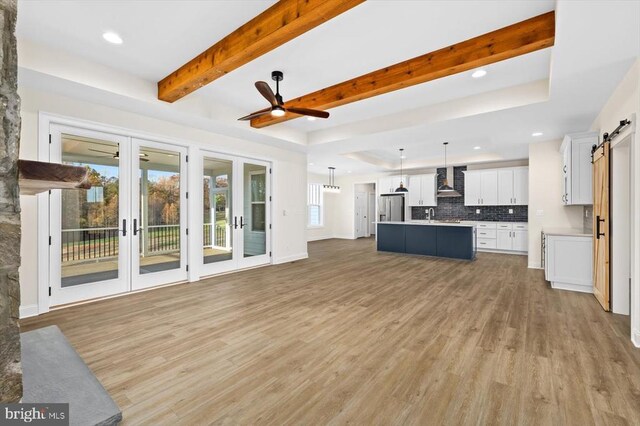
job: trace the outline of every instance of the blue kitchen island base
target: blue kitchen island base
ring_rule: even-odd
[[[471,260],[475,259],[476,249],[476,234],[474,225],[431,223],[399,222],[377,223],[377,250],[390,252],[423,255],[457,259]]]

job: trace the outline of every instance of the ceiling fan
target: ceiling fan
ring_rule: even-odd
[[[99,150],[91,148],[88,148],[89,151],[97,152],[107,154],[113,158],[115,159],[119,159],[119,151],[111,152]],[[149,160],[150,159],[144,157],[148,157],[149,156],[145,153],[139,153],[139,160],[144,162],[148,162]],[[105,157],[107,156],[102,156]]]
[[[283,73],[280,71],[272,71],[272,78],[276,83],[276,91],[275,95],[267,83],[263,81],[259,81],[255,83],[255,86],[260,93],[272,106],[237,119],[241,121],[247,121],[266,115],[271,115],[275,117],[279,117],[284,116],[286,112],[290,112],[296,114],[325,119],[329,117],[329,113],[325,111],[316,110],[304,108],[288,107],[284,104],[283,99],[279,92],[279,82],[283,80]]]

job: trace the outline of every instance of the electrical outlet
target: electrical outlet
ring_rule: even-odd
[[[544,210],[540,209],[541,210],[536,210],[536,216],[544,216]]]
[[[429,214],[429,209],[425,209],[425,214]]]
[[[509,209],[508,212],[509,214],[513,214],[513,209]]]
[[[481,210],[480,209],[476,209],[475,213],[478,214],[482,213],[481,212]]]

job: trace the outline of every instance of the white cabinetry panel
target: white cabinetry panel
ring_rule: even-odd
[[[550,281],[553,288],[592,293],[592,237],[578,236],[566,236],[546,235],[544,240],[545,248],[545,275],[547,280]]]

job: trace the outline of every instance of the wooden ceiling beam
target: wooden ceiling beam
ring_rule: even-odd
[[[553,46],[555,37],[555,13],[552,11],[529,19],[429,53],[352,79],[285,102],[285,107],[307,108],[325,110],[365,99],[469,70]],[[283,117],[267,115],[251,120],[251,127],[260,128],[300,117],[300,115],[287,112]]]
[[[203,86],[314,28],[365,1],[366,0],[282,0],[249,21],[172,73],[158,82],[158,99],[169,102],[174,102]]]

